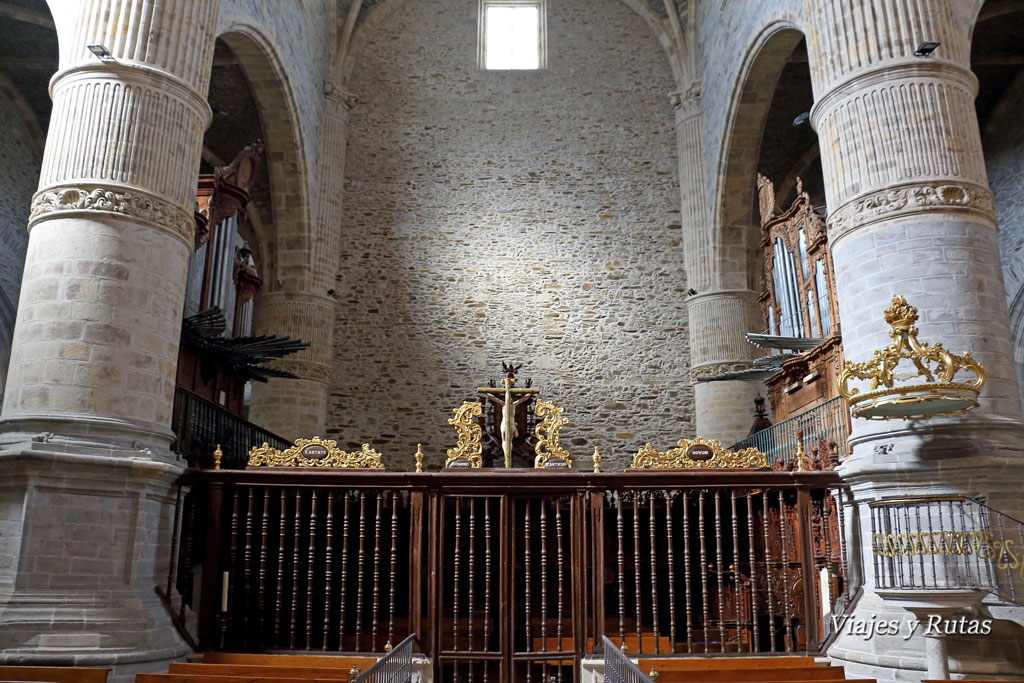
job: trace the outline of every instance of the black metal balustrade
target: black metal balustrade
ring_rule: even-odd
[[[219,443],[223,452],[222,469],[243,469],[246,465],[249,451],[265,442],[278,449],[285,450],[292,445],[281,437],[245,420],[217,405],[181,387],[176,387],[172,418],[172,429],[177,437],[174,447],[176,451],[185,457],[190,466],[213,468],[213,454]]]
[[[849,453],[847,442],[850,431],[849,409],[843,397],[835,397],[803,413],[777,423],[746,438],[729,447],[733,451],[753,447],[766,454],[773,467],[780,469],[796,469],[796,455],[801,439],[804,453],[809,455],[811,450],[823,447],[833,449],[838,459]]]
[[[997,593],[999,589],[998,572],[1001,567],[1010,572],[1005,533],[1007,520],[1016,527],[1017,543],[1024,545],[1024,527],[1016,520],[993,510],[976,500],[964,497],[931,497],[925,498],[879,501],[870,504],[873,563],[877,588],[892,590],[982,590]],[[995,517],[1000,528],[992,530],[989,517]],[[1013,580],[1007,582],[1007,591],[1014,596]]]
[[[618,648],[607,638],[607,637],[602,636],[605,670],[605,683],[652,683],[651,679],[643,674],[641,670]]]
[[[416,638],[416,634],[411,634],[369,669],[355,678],[355,683],[409,683],[412,679],[413,648]]]

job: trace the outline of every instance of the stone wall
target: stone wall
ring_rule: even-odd
[[[563,431],[573,457],[587,459],[597,445],[612,470],[647,440],[663,449],[692,434],[693,406],[690,378],[673,111],[667,95],[674,85],[664,53],[643,21],[618,0],[566,0],[548,5],[548,70],[537,72],[485,72],[477,69],[477,0],[425,0],[405,5],[371,37],[357,62],[351,88],[360,100],[351,114],[342,250],[336,290],[338,302],[329,435],[350,447],[367,441],[382,450],[391,468],[409,468],[417,442],[423,442],[429,465],[437,466],[456,438],[446,421],[463,400],[475,398],[474,387],[501,376],[500,361],[526,362],[520,376],[533,378],[545,398],[561,404],[572,424]]]
[[[40,172],[41,152],[32,138],[32,133],[24,120],[22,111],[16,108],[9,94],[0,83],[0,130],[5,131],[0,143],[0,186],[3,190],[0,194],[0,289],[13,306],[17,307],[28,239],[27,225],[32,196],[36,189]]]
[[[998,239],[1007,303],[1010,310],[1010,322],[1019,382],[1024,386],[1024,288],[1024,190],[1024,128],[1014,114],[1024,103],[1024,93],[1019,92],[999,107],[1005,113],[989,127],[983,140],[989,183],[994,195],[999,224]]]

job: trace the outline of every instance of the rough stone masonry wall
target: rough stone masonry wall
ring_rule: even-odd
[[[456,438],[446,419],[489,378],[500,379],[502,361],[526,362],[522,372],[573,421],[562,433],[572,455],[587,468],[594,445],[600,448],[610,470],[648,441],[663,449],[692,434],[692,411],[673,112],[667,95],[674,85],[664,54],[643,21],[617,0],[561,0],[548,6],[548,70],[539,72],[487,72],[476,69],[477,0],[420,0],[408,3],[380,28],[358,60],[352,89],[360,99],[351,116],[342,250],[336,292],[339,299],[329,433],[348,447],[369,441],[386,455],[390,468],[410,468],[417,441],[423,442],[429,465],[438,466]]]
[[[1003,113],[990,127],[983,139],[989,184],[993,192],[999,222],[998,237],[1007,304],[1010,309],[1010,324],[1019,384],[1024,385],[1024,311],[1018,298],[1024,285],[1024,179],[1024,126],[1014,114],[1024,103],[1024,94],[1019,93],[1010,101],[1004,102],[1000,108]]]
[[[41,154],[33,145],[30,131],[19,112],[4,91],[0,89],[0,128],[5,132],[0,142],[0,206],[0,288],[10,301],[12,307],[17,307],[28,239],[27,225],[32,196],[36,189],[40,170]]]

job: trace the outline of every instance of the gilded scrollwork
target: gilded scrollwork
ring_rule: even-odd
[[[569,423],[568,419],[563,416],[563,408],[555,406],[552,402],[537,400],[535,408],[536,415],[543,419],[536,427],[537,443],[535,447],[535,454],[534,468],[543,468],[548,466],[551,461],[561,461],[567,467],[572,467],[572,461],[567,450],[560,446],[560,429]]]
[[[467,463],[470,468],[482,468],[482,429],[475,419],[482,413],[482,405],[478,402],[464,402],[462,406],[453,410],[454,416],[448,420],[448,423],[456,428],[458,440],[456,447],[447,451],[446,468],[452,467],[454,463]]]
[[[723,448],[718,440],[698,438],[688,440],[684,439],[677,442],[677,447],[664,452],[654,449],[649,442],[634,456],[631,469],[689,469],[748,468],[765,469],[769,467],[766,455],[755,448],[748,448],[734,452]]]
[[[340,450],[335,440],[323,440],[316,436],[311,439],[297,439],[293,446],[284,451],[271,447],[267,442],[250,450],[248,462],[249,467],[267,466],[272,467],[314,467],[360,469],[384,469],[381,459],[381,455],[367,444],[363,444],[361,449],[350,453]]]
[[[838,391],[850,404],[855,415],[869,419],[920,419],[940,415],[948,416],[961,414],[977,406],[976,398],[986,380],[984,368],[967,351],[960,355],[949,352],[939,343],[931,344],[917,340],[917,309],[909,304],[902,295],[896,295],[884,313],[885,320],[891,327],[889,334],[893,341],[887,348],[875,350],[871,359],[858,363],[847,361],[839,377]],[[902,361],[910,361],[917,372],[898,376],[903,383],[897,384],[896,370]],[[975,376],[973,382],[953,381],[960,370],[968,371]],[[870,380],[867,391],[849,385],[852,379]],[[907,384],[905,380],[923,377],[924,383]],[[882,405],[903,407],[898,410],[880,409]],[[956,410],[943,409],[942,405],[956,405]],[[912,407],[919,403],[919,412]]]

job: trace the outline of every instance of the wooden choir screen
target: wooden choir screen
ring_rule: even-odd
[[[823,616],[849,589],[842,534],[844,508],[836,503],[839,481],[834,472],[676,471],[614,473],[399,473],[338,471],[190,471],[182,483],[190,487],[171,540],[176,556],[166,583],[181,595],[173,615],[183,629],[195,608],[200,648],[260,651],[380,652],[416,632],[419,650],[433,658],[436,678],[448,681],[572,681],[582,658],[600,650],[603,635],[632,655],[774,652],[818,652],[826,634]]]

